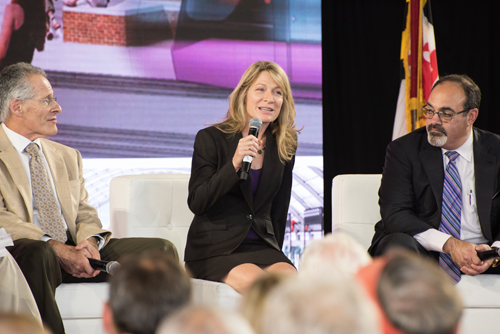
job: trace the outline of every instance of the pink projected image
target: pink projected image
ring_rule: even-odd
[[[58,134],[50,139],[78,149],[84,158],[84,168],[91,204],[97,206],[103,224],[109,226],[109,181],[117,175],[144,173],[189,173],[195,135],[201,129],[222,119],[228,108],[228,97],[246,68],[255,61],[266,60],[278,63],[289,77],[296,106],[296,125],[303,129],[298,138],[299,143],[284,251],[297,265],[303,248],[311,239],[322,237],[323,211],[321,6],[321,0],[156,0],[64,1],[47,1],[48,7],[43,8],[44,0],[19,0],[13,5],[10,0],[0,0],[0,16],[10,24],[3,24],[0,39],[10,50],[0,50],[1,64],[23,60],[46,70],[63,112],[58,117]],[[29,48],[25,57],[18,60],[13,56],[15,48]]]

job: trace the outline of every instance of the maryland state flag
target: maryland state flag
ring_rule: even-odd
[[[425,103],[430,94],[431,88],[438,78],[438,72],[434,34],[434,29],[432,23],[430,0],[406,0],[407,4],[406,9],[406,25],[402,34],[401,53],[401,81],[393,132],[393,139],[400,137],[426,124],[425,119],[420,109]]]

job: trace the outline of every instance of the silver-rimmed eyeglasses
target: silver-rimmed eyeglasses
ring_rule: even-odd
[[[53,104],[51,103],[57,102],[57,97],[48,97],[50,98],[40,99],[27,99],[30,100],[34,100],[42,102],[45,106],[49,106]]]

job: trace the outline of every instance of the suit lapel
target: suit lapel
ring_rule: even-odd
[[[29,215],[29,221],[33,222],[33,209],[31,189],[29,181],[18,154],[2,128],[0,128],[0,159],[4,164],[7,170],[10,174],[14,183],[17,187],[23,199]]]
[[[441,149],[433,146],[429,144],[426,136],[427,132],[422,135],[421,141],[421,145],[420,158],[424,169],[427,176],[429,180],[430,185],[437,202],[438,209],[441,211],[442,202],[442,198],[444,175],[443,160],[442,153]]]
[[[497,162],[495,156],[488,153],[490,149],[489,145],[486,143],[482,143],[480,133],[474,129],[474,140],[473,144],[474,154],[474,167],[476,198],[476,203],[478,211],[479,220],[484,237],[490,240],[494,240],[491,231],[490,214],[491,210],[492,200],[494,193],[495,167]]]
[[[253,198],[251,188],[251,179],[250,177],[245,181],[240,182],[239,186],[242,192],[245,199],[252,211],[254,206],[253,203]],[[231,161],[237,148],[239,140],[243,137],[241,133],[238,133],[232,137],[229,137],[227,143],[228,147],[227,154],[227,161]]]
[[[53,146],[49,144],[49,142],[42,139],[42,145],[44,154],[49,166],[56,190],[58,199],[61,206],[62,212],[65,218],[66,222],[74,221],[71,210],[72,205],[71,200],[70,186],[68,181],[69,179],[65,166],[64,161],[60,154],[57,154],[57,150]]]

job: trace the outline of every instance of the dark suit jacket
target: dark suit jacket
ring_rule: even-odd
[[[432,228],[439,229],[441,217],[442,193],[444,177],[443,159],[441,149],[428,144],[426,128],[422,127],[392,142],[388,145],[379,196],[379,201],[382,220],[376,224],[374,237],[369,252],[374,255],[377,244],[384,236],[394,233],[405,233],[412,236]],[[473,146],[476,198],[479,220],[483,236],[491,243],[500,239],[500,197],[498,193],[500,189],[500,136],[473,127]]]
[[[266,151],[258,188],[254,200],[251,190],[251,180],[241,181],[232,164],[232,159],[242,134],[231,136],[222,132],[214,127],[209,127],[198,132],[195,140],[189,191],[188,204],[195,216],[189,230],[185,254],[185,261],[198,260],[230,253],[240,245],[252,225],[257,234],[263,238],[270,246],[278,250],[282,248],[292,184],[292,171],[295,159],[283,165],[279,160],[276,142],[274,136],[267,132]]]

